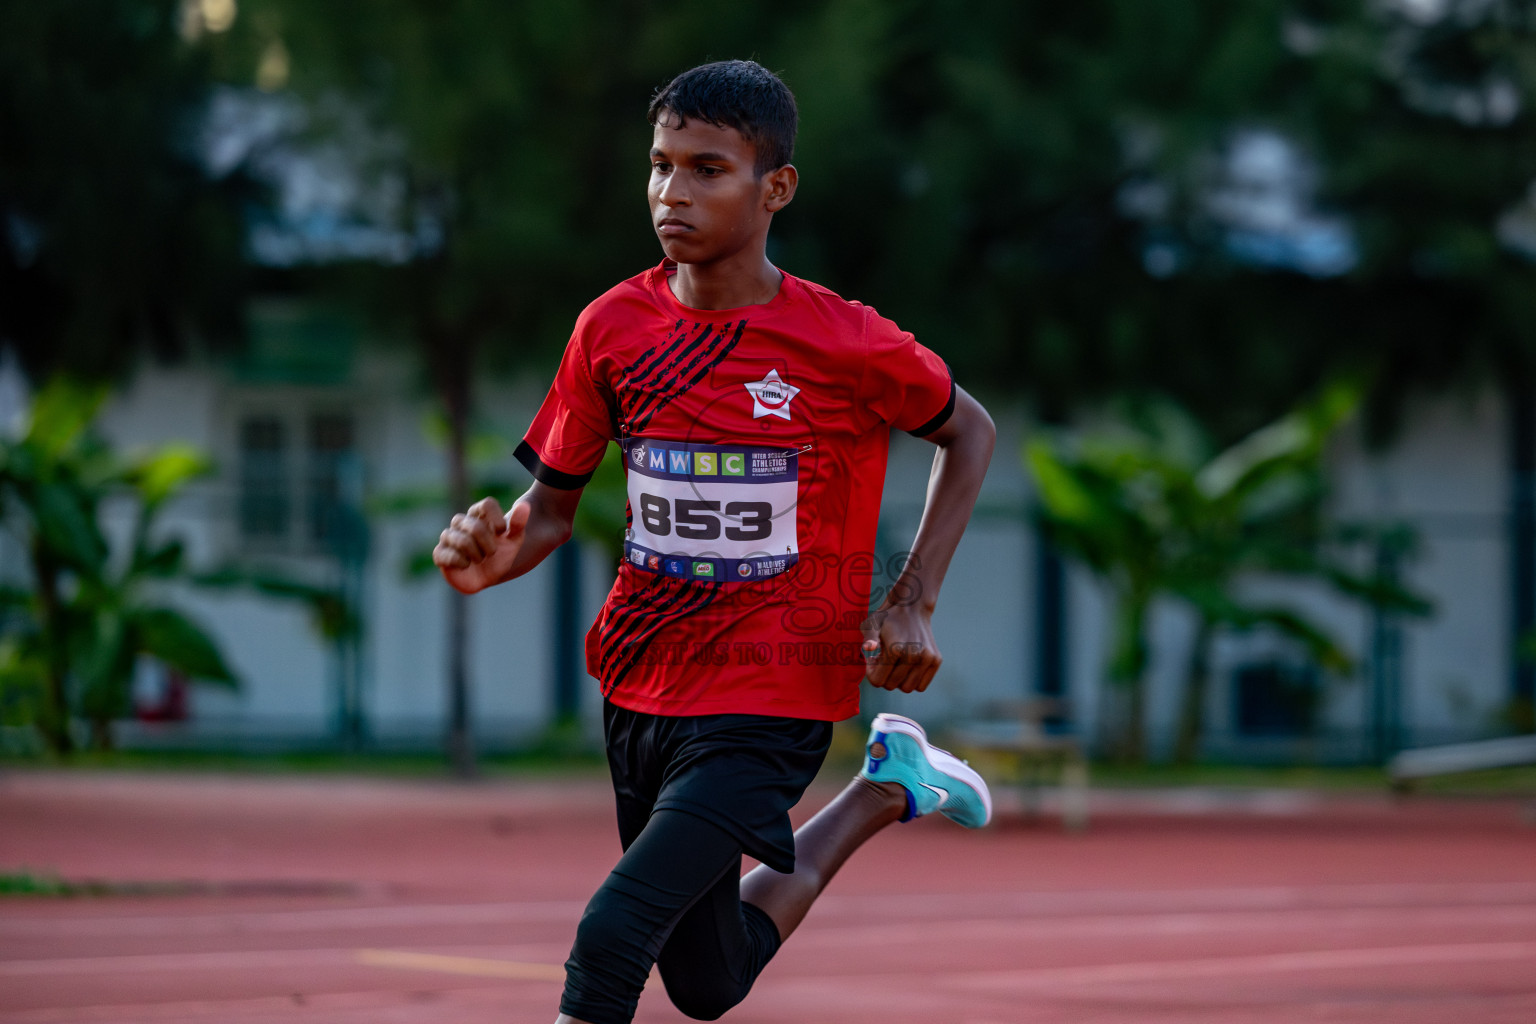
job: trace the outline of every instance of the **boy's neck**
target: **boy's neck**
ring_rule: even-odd
[[[754,260],[739,262],[732,260],[701,264],[678,264],[676,272],[667,279],[673,296],[684,306],[706,310],[730,309],[767,303],[777,295],[783,280],[783,274],[767,260],[766,255],[759,252]]]

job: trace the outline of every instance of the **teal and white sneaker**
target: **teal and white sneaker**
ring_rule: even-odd
[[[881,713],[874,719],[866,750],[867,758],[859,776],[878,782],[895,782],[903,786],[907,795],[908,810],[902,822],[937,811],[966,828],[980,828],[990,821],[992,810],[990,794],[984,779],[964,762],[929,742],[923,729],[917,722],[899,715]]]

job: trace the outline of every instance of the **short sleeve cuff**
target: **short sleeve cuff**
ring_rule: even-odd
[[[952,415],[956,404],[956,385],[951,375],[948,398],[942,409],[933,417],[918,427],[907,432],[912,436],[920,438],[927,436],[942,427]]]
[[[538,481],[556,489],[573,490],[583,488],[591,479],[593,475],[592,471],[581,474],[572,474],[554,468],[545,463],[530,444],[524,439],[514,451],[514,456]]]

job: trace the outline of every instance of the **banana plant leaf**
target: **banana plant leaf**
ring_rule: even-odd
[[[240,680],[225,660],[217,644],[203,628],[179,611],[166,607],[150,607],[135,611],[128,624],[136,653],[147,654],[193,679],[235,687]]]

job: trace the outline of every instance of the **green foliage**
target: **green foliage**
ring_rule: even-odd
[[[618,562],[622,548],[625,525],[623,510],[627,501],[627,482],[622,462],[622,454],[617,445],[611,444],[586,487],[573,524],[574,536],[598,548],[611,562]]]
[[[761,7],[684,0],[671,4],[242,0],[230,30],[185,36],[177,0],[82,0],[72,4],[10,3],[0,10],[0,221],[0,290],[17,299],[0,309],[0,329],[29,364],[123,369],[139,351],[174,352],[189,323],[213,343],[238,337],[238,300],[248,282],[240,216],[268,201],[245,166],[214,180],[199,164],[198,121],[216,87],[279,90],[306,100],[308,138],[342,145],[359,117],[388,142],[364,169],[402,190],[401,228],[431,227],[416,259],[289,274],[280,286],[331,293],[371,313],[382,334],[412,338],[439,394],[461,404],[463,368],[550,361],[585,301],[657,258],[641,209],[648,95],[675,72],[708,59],[748,55],[783,73],[801,103],[800,194],[774,227],[773,256],[789,269],[871,302],[934,345],[966,380],[1000,380],[1025,391],[1050,415],[1123,391],[1171,393],[1225,441],[1274,418],[1341,369],[1373,368],[1370,408],[1382,426],[1407,393],[1483,374],[1498,380],[1529,378],[1536,353],[1531,128],[1536,112],[1536,25],[1525,3],[1456,4],[1439,17],[1366,0],[1087,0],[1069,5],[843,0]],[[1287,140],[1300,156],[1296,203],[1343,226],[1350,253],[1327,272],[1246,255],[1220,202],[1233,152],[1254,132]]]
[[[622,548],[625,525],[623,510],[627,502],[626,481],[618,447],[610,445],[585,488],[573,524],[573,537],[599,550],[608,561],[617,561]],[[446,489],[439,485],[422,485],[378,496],[369,504],[372,512],[388,516],[405,516],[427,511],[441,513],[449,507]],[[518,485],[509,480],[487,475],[474,477],[470,489],[476,500],[486,496],[494,497],[508,510],[520,492]],[[408,552],[402,568],[407,578],[420,578],[438,573],[431,554],[437,540],[435,536]]]
[[[130,686],[137,659],[148,656],[196,680],[230,686],[238,682],[213,641],[192,619],[160,602],[165,583],[185,577],[182,545],[159,537],[155,519],[166,501],[210,466],[201,455],[183,446],[171,446],[133,460],[122,460],[95,438],[90,428],[103,396],[102,390],[57,377],[36,394],[26,430],[19,438],[0,442],[0,518],[27,555],[28,579],[0,591],[0,713],[7,724],[35,723],[56,751],[71,747],[70,719],[78,715],[90,722],[99,743],[108,743],[110,722],[130,711]],[[133,510],[126,544],[114,553],[100,525],[103,504],[124,498]]]
[[[64,881],[53,875],[39,875],[29,871],[0,873],[0,897],[35,896],[48,896],[52,897],[71,896],[79,894],[81,887]]]
[[[1339,542],[1365,534],[1330,530],[1324,516],[1323,445],[1359,403],[1359,386],[1336,382],[1323,388],[1311,401],[1224,450],[1216,451],[1208,435],[1184,412],[1167,402],[1141,407],[1126,417],[1135,427],[1123,433],[1087,438],[1074,447],[1040,438],[1024,449],[1050,540],[1108,581],[1115,599],[1112,645],[1107,664],[1108,678],[1126,692],[1127,706],[1116,748],[1130,760],[1142,758],[1143,685],[1148,659],[1147,620],[1155,600],[1171,597],[1194,609],[1201,623],[1191,661],[1179,754],[1189,758],[1198,739],[1210,645],[1218,629],[1272,628],[1299,644],[1316,663],[1338,676],[1353,672],[1353,660],[1331,631],[1292,608],[1243,599],[1238,583],[1253,574],[1323,580],[1343,595],[1408,614],[1428,614],[1428,603],[1397,585],[1352,571]]]
[[[0,3],[0,225],[0,335],[39,379],[59,369],[103,377],[125,373],[146,350],[162,356],[186,352],[197,335],[203,345],[232,341],[250,272],[243,255],[242,208],[260,193],[241,173],[213,181],[200,165],[197,121],[208,98],[208,54],[186,45],[177,33],[181,0],[72,0],[68,3]]]
[[[313,584],[296,578],[290,574],[255,566],[230,564],[213,571],[192,576],[191,581],[202,588],[246,590],[281,600],[296,602],[305,606],[310,613],[312,626],[321,637],[332,642],[359,638],[363,625],[356,609],[336,587]]]

